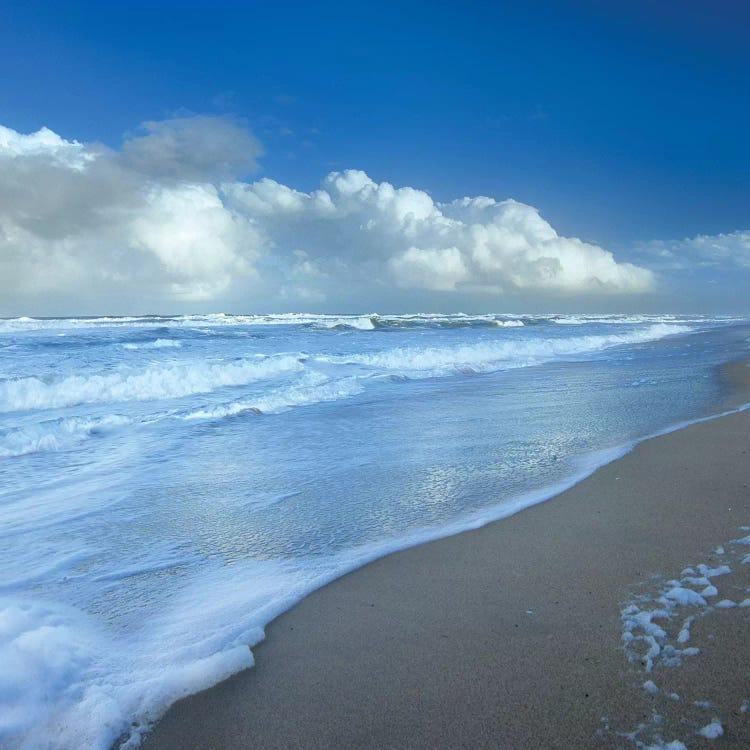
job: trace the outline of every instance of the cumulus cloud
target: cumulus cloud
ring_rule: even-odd
[[[499,202],[489,198],[466,198],[444,204],[434,202],[426,192],[407,187],[397,188],[386,182],[376,183],[362,171],[350,170],[328,175],[317,192],[301,193],[267,178],[251,184],[233,183],[221,186],[229,206],[254,220],[282,252],[297,245],[318,262],[328,264],[334,261],[348,268],[350,275],[386,278],[400,287],[445,291],[491,290],[498,294],[509,291],[528,290],[575,294],[647,292],[654,282],[651,271],[626,263],[618,263],[610,252],[581,240],[562,237],[530,206],[511,200]]]
[[[123,145],[122,154],[124,163],[145,175],[184,180],[228,179],[256,171],[258,157],[262,155],[262,149],[259,142],[249,131],[230,119],[204,116],[194,116],[160,121],[147,121],[141,127],[143,135],[129,138]]]
[[[121,151],[66,140],[46,129],[25,136],[0,127],[0,295],[7,313],[40,309],[46,313],[49,298],[71,310],[114,304],[137,309],[141,304],[169,305],[171,301],[217,299],[238,278],[254,278],[253,264],[259,245],[259,236],[250,222],[226,209],[212,180],[219,174],[234,174],[250,165],[259,152],[254,139],[233,123],[220,118],[199,118],[195,125],[172,119],[148,128],[148,135],[126,140]],[[218,145],[205,151],[212,127],[216,131]],[[208,154],[221,156],[218,166],[211,163]],[[251,148],[248,154],[237,146],[240,142]],[[165,145],[160,152],[152,137]]]
[[[23,157],[28,158],[41,157],[43,160],[64,165],[77,170],[83,169],[87,162],[93,159],[93,155],[87,152],[84,146],[76,141],[67,141],[52,131],[45,127],[32,134],[21,134],[7,127],[0,126],[0,156],[7,158]]]
[[[173,187],[156,186],[147,194],[145,207],[132,219],[130,246],[153,254],[163,269],[175,279],[171,290],[178,295],[183,294],[193,299],[213,299],[228,287],[235,276],[255,276],[251,261],[255,255],[254,247],[260,244],[253,228],[244,218],[226,210],[214,186],[188,183]]]
[[[389,269],[397,284],[406,288],[421,288],[442,291],[448,291],[456,288],[458,284],[466,279],[469,273],[465,264],[460,250],[455,247],[436,249],[426,249],[412,246],[402,253],[391,257],[388,262]]]
[[[664,269],[679,271],[690,271],[699,268],[750,270],[750,230],[741,230],[733,232],[714,235],[700,235],[682,240],[660,241],[653,241],[639,245],[639,253],[647,262]]]
[[[187,309],[198,303],[220,310],[312,304],[334,308],[345,293],[392,301],[402,294],[403,306],[414,292],[440,295],[439,307],[448,299],[484,294],[486,307],[500,308],[503,294],[569,295],[618,295],[648,292],[655,282],[651,270],[616,260],[610,252],[581,240],[561,236],[532,207],[513,201],[479,197],[438,204],[424,191],[374,181],[362,171],[350,170],[328,174],[317,191],[301,192],[267,178],[251,182],[240,180],[255,167],[262,149],[252,134],[232,120],[218,117],[192,117],[146,123],[117,150],[63,138],[45,128],[28,136],[0,126],[0,296],[3,314],[101,312]]]

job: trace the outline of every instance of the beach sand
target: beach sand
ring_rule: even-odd
[[[698,647],[701,653],[683,657],[681,667],[666,667],[659,661],[649,673],[641,660],[629,661],[623,648],[621,611],[635,596],[654,597],[687,566],[729,564],[733,573],[710,578],[719,591],[708,603],[726,598],[739,603],[750,595],[750,565],[740,562],[750,547],[728,543],[749,533],[738,528],[750,524],[750,410],[695,425],[645,442],[558,497],[485,527],[393,554],[343,577],[316,592],[269,625],[266,640],[253,649],[257,666],[173,706],[143,743],[147,750],[250,748],[637,748],[625,735],[644,725],[637,738],[645,743],[680,739],[689,747],[711,747],[713,743],[695,734],[717,717],[724,732],[716,747],[750,748],[750,714],[741,710],[750,693],[750,608],[677,607],[674,621],[658,620],[673,645],[684,615],[706,614],[694,623],[686,647]],[[747,387],[749,368],[737,364],[727,375]],[[654,696],[642,686],[649,679],[661,690]]]

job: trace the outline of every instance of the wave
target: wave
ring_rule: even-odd
[[[172,339],[162,339],[160,338],[153,341],[143,342],[138,343],[134,342],[130,342],[122,344],[122,347],[129,350],[151,349],[172,348],[178,348],[182,345],[180,341]]]
[[[276,377],[301,370],[303,366],[297,356],[283,355],[221,364],[198,362],[148,368],[138,372],[119,372],[107,375],[73,376],[50,382],[34,377],[30,377],[0,382],[0,413],[34,409],[54,409],[85,403],[143,401],[170,399],[211,392],[223,387],[244,385],[252,382]]]
[[[638,325],[662,323],[671,324],[728,323],[734,321],[742,321],[743,317],[731,316],[707,316],[667,314],[637,314],[633,315],[617,314],[579,314],[575,315],[556,315],[548,316],[547,321],[559,325],[580,325],[600,323],[605,324],[619,324]]]
[[[611,324],[700,323],[740,321],[744,318],[733,316],[690,316],[666,314],[642,315],[607,314],[522,314],[500,313],[470,315],[463,313],[421,313],[394,315],[373,313],[365,314],[323,314],[311,313],[243,314],[211,313],[212,314],[163,316],[155,315],[114,317],[42,318],[25,317],[0,319],[0,335],[34,331],[134,327],[203,327],[210,328],[244,326],[301,326],[325,329],[347,328],[368,331],[380,328],[427,327],[447,328],[460,327],[516,327],[551,324],[566,325],[581,325],[594,323]]]
[[[412,348],[399,348],[372,353],[349,356],[330,357],[321,359],[342,364],[357,364],[383,371],[403,374],[413,377],[427,377],[454,373],[485,372],[539,364],[557,357],[592,353],[616,346],[654,341],[668,336],[693,331],[691,327],[676,325],[656,324],[642,330],[624,334],[594,335],[566,338],[526,339],[505,340],[452,347]]]
[[[73,417],[42,421],[36,424],[0,431],[0,458],[11,458],[43,452],[61,451],[75,447],[89,439],[104,435],[115,428],[166,419],[176,419],[185,421],[200,420],[213,420],[250,414],[278,414],[293,408],[349,398],[363,392],[364,388],[361,378],[347,377],[339,379],[333,379],[320,373],[307,372],[297,384],[270,390],[251,400],[237,401],[194,409],[185,413],[165,412],[140,420],[136,420],[120,415],[108,415],[101,417]]]
[[[264,380],[270,380],[319,368],[329,371],[331,366],[359,365],[366,368],[365,376],[381,374],[421,377],[441,376],[453,373],[484,372],[539,364],[558,357],[592,353],[615,346],[652,341],[671,335],[690,332],[692,328],[683,325],[655,324],[638,330],[621,334],[592,335],[564,338],[509,338],[466,345],[425,348],[403,347],[374,352],[346,355],[312,355],[308,357],[289,354],[262,356],[225,363],[190,362],[153,366],[140,371],[129,370],[100,375],[71,375],[58,380],[50,380],[34,377],[11,379],[0,382],[0,412],[61,408],[87,403],[149,401],[180,398]],[[242,408],[272,411],[284,405],[254,403]],[[333,379],[340,383],[352,374],[343,371]],[[296,396],[287,396],[292,404],[296,403]],[[310,384],[304,382],[296,387],[309,388]]]
[[[314,324],[318,327],[330,329],[374,330],[378,325],[379,320],[378,316],[365,316],[341,318],[336,318],[332,320],[325,319]]]
[[[0,333],[8,333],[50,330],[64,330],[85,328],[120,327],[124,326],[153,325],[160,321],[169,319],[156,316],[129,316],[124,317],[72,318],[40,318],[24,317],[4,319],[0,319]]]
[[[77,445],[85,440],[117,427],[132,423],[129,418],[118,415],[110,415],[102,418],[74,417],[48,421],[33,425],[0,431],[0,457],[7,458],[41,452],[62,450]]]
[[[360,378],[351,377],[334,380],[317,373],[309,373],[300,383],[284,388],[276,389],[254,399],[198,409],[179,417],[186,420],[209,419],[218,419],[246,414],[274,414],[286,411],[291,408],[339,400],[363,393],[364,387]]]

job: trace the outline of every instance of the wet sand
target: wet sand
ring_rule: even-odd
[[[750,607],[714,610],[694,625],[689,645],[701,651],[674,668],[657,667],[649,674],[640,661],[629,662],[622,646],[621,610],[635,595],[658,595],[659,587],[689,565],[730,563],[733,573],[711,581],[721,588],[720,597],[750,597],[750,565],[740,561],[750,548],[728,543],[749,533],[738,528],[750,524],[750,410],[695,425],[645,442],[556,498],[485,527],[393,554],[345,576],[314,593],[269,625],[266,640],[254,648],[256,667],[174,705],[142,744],[148,750],[251,748],[636,748],[625,734],[645,725],[636,739],[647,743],[680,739],[689,747],[711,747],[697,732],[716,716],[725,731],[717,747],[750,747],[750,713],[741,711],[742,702],[750,697]],[[728,377],[747,388],[750,372],[743,363],[728,371]],[[663,691],[653,696],[641,686],[651,678]]]

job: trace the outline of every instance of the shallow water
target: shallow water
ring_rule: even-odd
[[[247,646],[262,638],[262,626],[313,588],[380,554],[498,517],[550,495],[651,433],[720,411],[728,394],[716,367],[748,353],[748,320],[671,316],[214,316],[201,316],[0,321],[0,661],[5,666],[0,681],[0,739],[6,747],[108,747],[121,735],[137,741],[138,729],[180,696],[200,689],[253,662]]]

